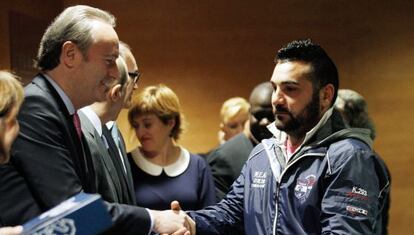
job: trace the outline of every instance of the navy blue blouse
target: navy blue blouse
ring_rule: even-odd
[[[161,210],[170,209],[170,202],[174,200],[178,200],[183,210],[197,210],[216,203],[214,187],[211,171],[205,160],[198,155],[190,154],[190,159],[188,167],[181,174],[172,177],[167,175],[164,169],[159,176],[153,176],[143,171],[135,162],[131,155],[129,159],[134,182],[137,205],[147,208]]]

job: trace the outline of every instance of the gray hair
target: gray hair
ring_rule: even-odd
[[[115,27],[115,17],[110,13],[97,8],[84,5],[78,5],[76,6],[68,7],[58,16],[53,21],[46,30],[41,40],[37,56],[35,63],[35,67],[42,71],[51,70],[58,66],[60,62],[59,60],[61,52],[62,46],[65,42],[70,41],[76,44],[84,56],[86,57],[88,49],[92,42],[92,36],[91,34],[92,24],[94,20],[103,22]]]
[[[128,73],[126,64],[123,58],[122,57],[118,57],[116,61],[116,64],[119,72],[119,76],[120,76],[119,80],[117,84],[120,84],[122,88],[125,85],[128,79]]]
[[[126,58],[126,54],[129,52],[133,53],[132,52],[132,50],[130,46],[124,42],[123,41],[119,41],[119,52],[121,57],[125,60]]]
[[[335,107],[341,114],[346,124],[350,127],[361,128],[365,128],[371,131],[370,135],[372,140],[374,140],[376,136],[375,126],[373,122],[368,113],[368,109],[367,104],[363,96],[355,91],[347,89],[338,89],[338,96],[335,103]]]

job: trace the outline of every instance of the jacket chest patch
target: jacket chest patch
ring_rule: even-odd
[[[251,185],[252,188],[264,188],[266,183],[266,176],[267,176],[266,172],[259,171],[255,171],[253,177],[253,181]]]
[[[304,178],[298,178],[294,190],[294,194],[297,199],[302,203],[307,199],[309,195],[312,188],[316,181],[316,179],[315,175],[309,175]]]

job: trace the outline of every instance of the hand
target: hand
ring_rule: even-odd
[[[0,228],[0,235],[19,235],[21,234],[23,230],[22,226],[17,226],[13,227],[4,227]]]
[[[181,211],[181,207],[178,201],[172,201],[170,205],[171,205],[171,210],[172,210],[179,213]]]
[[[191,235],[196,235],[195,223],[187,214],[186,219],[189,226],[189,228]],[[179,213],[181,211],[181,207],[178,201],[172,201],[171,204],[171,210],[177,213]]]
[[[154,224],[153,231],[162,234],[186,235],[190,235],[190,226],[187,221],[186,217],[189,217],[182,211],[176,211],[168,210],[162,211],[150,210],[153,219]]]

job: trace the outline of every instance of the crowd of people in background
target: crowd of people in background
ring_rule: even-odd
[[[22,234],[21,225],[80,192],[100,195],[112,220],[112,227],[104,234],[186,234],[387,234],[388,214],[390,203],[390,174],[384,162],[371,147],[376,134],[374,124],[369,116],[364,98],[355,91],[339,89],[339,77],[335,64],[322,47],[309,40],[292,41],[278,51],[272,77],[253,87],[249,98],[234,97],[225,101],[220,111],[219,145],[203,156],[193,153],[178,143],[186,124],[178,97],[172,89],[163,84],[145,87],[139,87],[140,72],[131,47],[119,39],[115,29],[115,17],[108,12],[88,6],[76,5],[65,9],[48,27],[41,40],[36,62],[40,73],[23,89],[17,77],[8,71],[0,71],[0,235]],[[128,121],[141,145],[127,153],[124,139],[115,122],[122,109],[128,109]]]

